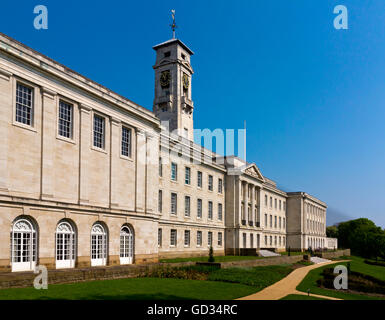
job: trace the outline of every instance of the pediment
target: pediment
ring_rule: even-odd
[[[245,168],[244,173],[249,175],[260,180],[264,181],[264,180],[263,176],[258,168],[255,164],[252,164]]]

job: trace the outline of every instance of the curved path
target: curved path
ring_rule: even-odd
[[[341,262],[346,262],[346,260],[342,260],[338,261],[333,261],[320,263],[296,269],[289,274],[288,276],[268,287],[254,294],[244,297],[237,299],[238,300],[278,300],[288,295],[293,294],[307,295],[307,293],[301,292],[296,290],[296,288],[309,272],[314,269],[330,264],[335,264]],[[318,295],[314,294],[310,294],[310,296],[333,300],[342,300],[336,298],[325,296]]]

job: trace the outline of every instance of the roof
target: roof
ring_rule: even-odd
[[[301,191],[296,191],[298,192],[287,192],[288,197],[300,196],[300,197],[309,199],[313,201],[314,202],[318,203],[318,204],[327,208],[327,204],[321,200],[305,192]]]
[[[156,50],[162,47],[167,46],[168,46],[174,43],[178,43],[181,46],[191,55],[192,55],[195,53],[180,40],[178,39],[171,39],[154,46],[153,49]]]
[[[125,104],[126,107],[130,106],[140,112],[152,118],[155,123],[159,121],[152,111],[115,92],[104,86],[96,82],[73,70],[49,57],[39,52],[20,42],[5,34],[0,32],[0,40],[2,40],[6,43],[5,46],[0,46],[0,48],[10,53],[9,46],[14,47],[19,50],[23,49],[27,55],[31,55],[32,56],[39,61],[43,61],[39,64],[42,65],[45,63],[54,67],[64,73],[84,82],[90,86],[99,90],[102,91],[102,94],[106,94],[110,96],[114,99],[118,99]],[[26,55],[20,53],[20,57],[21,57]]]

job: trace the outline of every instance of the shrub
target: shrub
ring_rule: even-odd
[[[215,262],[215,260],[213,252],[213,248],[214,247],[210,246],[209,253],[209,257],[208,262]]]
[[[380,280],[368,275],[365,275],[359,272],[351,271],[348,278],[348,289],[360,292],[369,293],[385,294],[385,281]],[[334,289],[334,280],[336,276],[333,268],[328,268],[322,271],[322,278],[317,280],[317,286],[324,287],[330,289]]]

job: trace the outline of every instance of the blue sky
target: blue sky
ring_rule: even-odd
[[[287,191],[306,191],[328,203],[330,216],[353,217],[366,216],[385,228],[385,129],[385,0],[360,1],[343,0],[208,1],[28,1],[19,2],[2,0],[1,31],[151,110],[154,91],[153,65],[156,58],[152,46],[171,38],[169,9],[177,9],[177,36],[195,52],[191,62],[195,72],[192,83],[192,90],[195,107],[194,122],[197,128],[241,128],[247,119],[247,161],[256,163],[265,175],[277,181]],[[33,7],[39,4],[47,5],[49,15],[48,30],[34,30],[33,25]],[[335,30],[333,8],[341,3],[348,8],[349,30]]]

